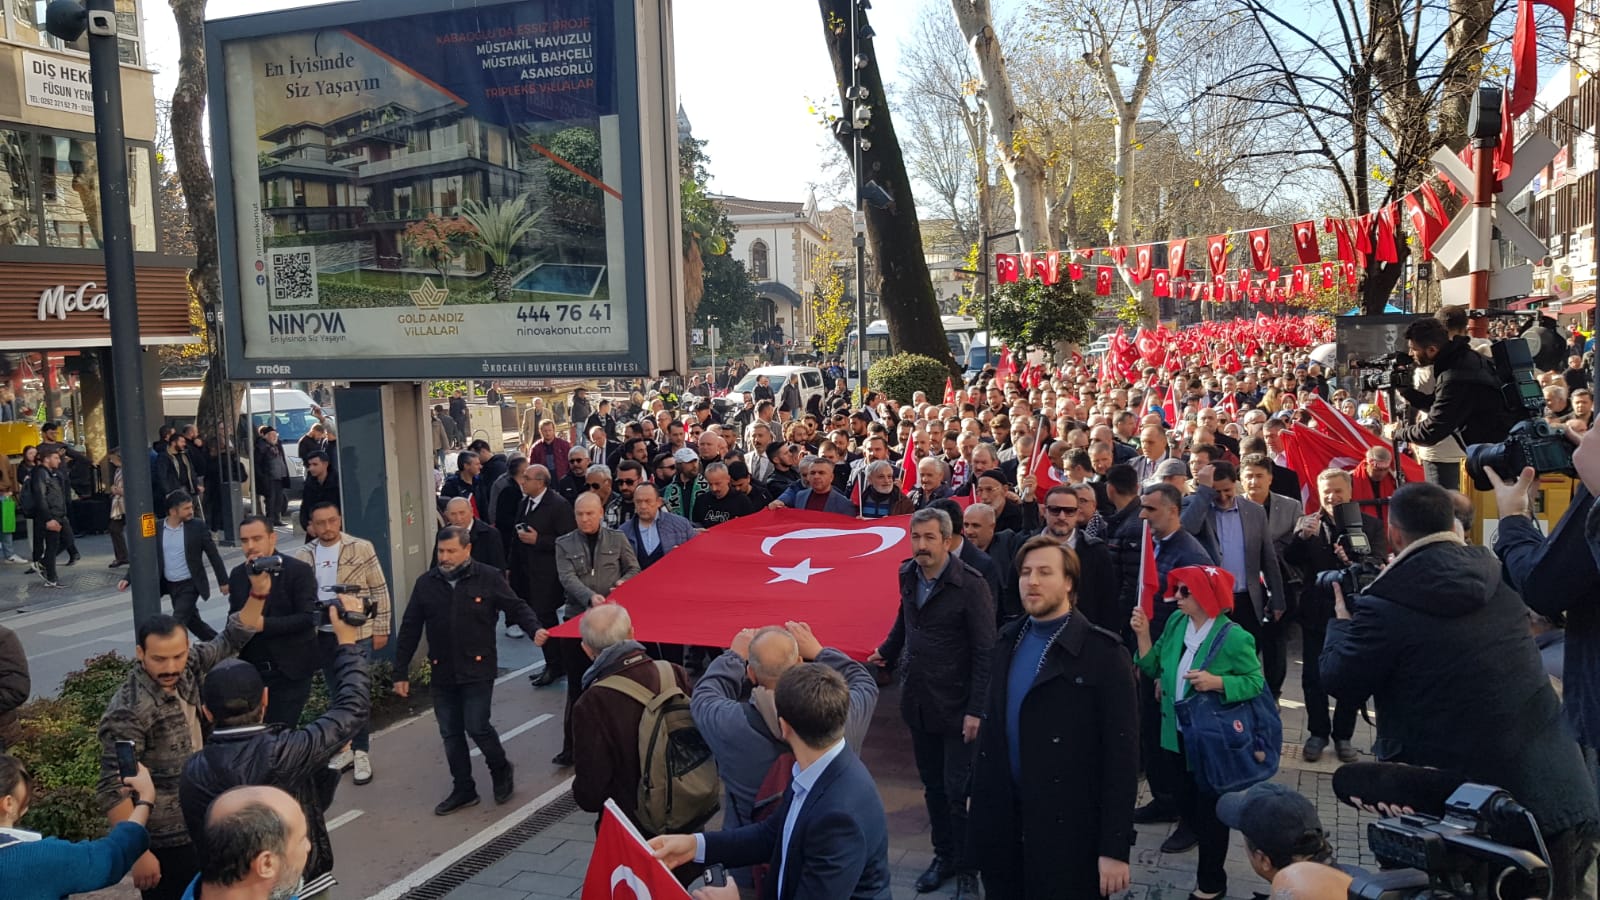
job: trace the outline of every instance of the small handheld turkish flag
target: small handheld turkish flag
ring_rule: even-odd
[[[689,900],[690,896],[663,863],[654,857],[647,842],[620,811],[614,801],[607,799],[583,884],[581,897],[587,900]]]
[[[1298,259],[1303,264],[1310,264],[1320,261],[1320,249],[1317,238],[1314,224],[1311,220],[1294,224],[1295,245]]]
[[[1174,278],[1180,275],[1185,271],[1187,239],[1179,239],[1168,242],[1168,271]]]
[[[1270,238],[1268,229],[1263,228],[1250,231],[1248,237],[1252,263],[1255,270],[1259,272],[1265,271],[1269,266],[1271,261],[1270,246]]]
[[[1146,520],[1142,525],[1141,549],[1139,573],[1139,606],[1147,619],[1154,619],[1155,604],[1160,598],[1160,577],[1154,550],[1154,544],[1150,523]]]
[[[1111,267],[1107,266],[1098,266],[1096,274],[1096,294],[1102,296],[1106,296],[1111,293],[1113,281],[1113,271]]]
[[[1223,274],[1226,270],[1228,253],[1227,242],[1227,235],[1214,235],[1207,238],[1207,249],[1211,272],[1214,276]]]

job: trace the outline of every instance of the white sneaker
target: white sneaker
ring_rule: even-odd
[[[337,753],[329,762],[328,767],[336,771],[342,772],[352,766],[354,762],[354,757],[352,753],[348,748]]]
[[[515,638],[524,638],[527,636],[525,631],[518,625],[512,624],[506,629],[505,634],[510,637]]]
[[[354,751],[354,775],[353,780],[356,785],[363,785],[368,783],[374,778],[369,753],[365,751]]]
[[[27,563],[30,561],[12,552],[4,561],[8,563],[17,564]]]

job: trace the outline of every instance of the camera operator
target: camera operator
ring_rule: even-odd
[[[1354,762],[1357,754],[1351,742],[1361,701],[1336,700],[1331,723],[1328,714],[1328,695],[1318,666],[1329,622],[1334,616],[1333,591],[1319,583],[1318,573],[1344,568],[1357,560],[1341,557],[1341,531],[1332,514],[1337,507],[1352,501],[1353,479],[1349,473],[1339,469],[1327,469],[1316,478],[1321,512],[1299,517],[1294,534],[1284,553],[1285,561],[1299,569],[1302,587],[1298,613],[1301,623],[1303,664],[1300,677],[1306,705],[1308,737],[1303,748],[1303,758],[1313,763],[1319,760],[1331,738],[1341,762]],[[1386,555],[1383,528],[1375,517],[1362,513],[1362,530],[1378,561]]]
[[[1415,482],[1401,487],[1391,499],[1388,532],[1397,556],[1367,589],[1347,604],[1341,590],[1334,588],[1336,619],[1330,623],[1320,662],[1322,680],[1332,695],[1354,703],[1373,696],[1378,717],[1374,755],[1381,761],[1438,767],[1470,780],[1502,786],[1535,814],[1549,849],[1554,898],[1579,897],[1582,877],[1595,857],[1595,837],[1600,818],[1594,788],[1575,740],[1559,724],[1560,702],[1547,678],[1519,596],[1502,578],[1500,563],[1486,548],[1470,546],[1456,533],[1453,494],[1436,485]]]
[[[1600,524],[1592,524],[1595,491],[1600,489],[1600,437],[1567,435],[1579,445],[1572,458],[1582,482],[1567,511],[1546,538],[1533,518],[1530,492],[1538,480],[1533,468],[1525,468],[1516,481],[1509,483],[1491,468],[1485,471],[1493,486],[1500,521],[1494,548],[1512,585],[1518,589],[1528,607],[1545,617],[1565,617],[1566,636],[1563,666],[1563,701],[1566,719],[1591,757],[1600,745],[1600,606],[1592,601],[1600,592],[1600,573],[1594,549],[1600,542]]]
[[[1334,853],[1314,805],[1307,799],[1284,784],[1268,781],[1245,790],[1226,794],[1219,798],[1216,809],[1218,820],[1244,837],[1249,862],[1254,872],[1272,885],[1271,897],[1304,898],[1308,900],[1342,900],[1348,896],[1354,873],[1334,864]]]
[[[316,611],[317,582],[312,567],[295,559],[277,555],[277,535],[267,518],[249,515],[239,525],[239,539],[246,561],[233,569],[229,578],[230,611],[239,612],[248,598],[264,601],[262,629],[239,654],[241,658],[256,665],[271,693],[265,721],[295,727],[310,694],[312,676],[320,664],[316,633]]]
[[[1452,337],[1443,322],[1436,318],[1418,318],[1407,327],[1405,335],[1411,357],[1418,367],[1431,367],[1434,389],[1432,396],[1406,386],[1403,376],[1398,386],[1402,397],[1414,407],[1427,412],[1412,425],[1395,427],[1393,437],[1409,443],[1439,450],[1426,452],[1425,461],[1429,480],[1448,489],[1459,488],[1459,465],[1450,461],[1452,440],[1464,445],[1502,441],[1518,417],[1506,405],[1501,393],[1501,381],[1488,360],[1474,350],[1465,334]]]
[[[216,797],[237,786],[256,785],[279,787],[296,797],[308,821],[311,851],[305,868],[301,896],[310,896],[334,884],[332,844],[324,819],[340,776],[327,762],[357,731],[365,728],[370,712],[370,678],[359,639],[364,626],[347,620],[346,615],[362,618],[363,599],[346,594],[325,609],[336,646],[332,662],[334,692],[326,713],[305,727],[291,731],[282,726],[263,724],[269,693],[255,667],[241,660],[226,661],[213,668],[203,684],[204,716],[214,727],[210,741],[185,764],[179,788],[180,807],[202,868],[206,865],[208,849],[204,824],[206,811]]]

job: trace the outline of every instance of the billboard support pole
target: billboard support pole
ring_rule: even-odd
[[[144,392],[128,182],[115,0],[88,0],[86,7],[75,0],[54,0],[47,9],[47,31],[69,43],[88,33],[101,215],[101,241],[105,255],[113,382],[120,445],[125,448],[123,474],[125,509],[138,517],[138,528],[128,529],[129,572],[135,626],[160,613],[159,564],[151,467],[138,463],[138,450],[149,435],[144,414]]]

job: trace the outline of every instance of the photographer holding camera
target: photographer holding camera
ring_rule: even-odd
[[[265,722],[295,727],[310,694],[312,675],[321,666],[316,635],[317,582],[311,565],[277,554],[277,535],[266,517],[250,516],[242,520],[237,533],[246,561],[230,572],[228,594],[232,612],[242,608],[247,598],[264,601],[262,630],[242,650],[239,657],[257,666],[270,693]]]
[[[341,776],[327,764],[343,744],[366,725],[370,712],[370,681],[364,650],[357,644],[366,621],[362,597],[345,596],[327,607],[325,613],[335,643],[333,689],[327,712],[303,728],[292,730],[262,721],[271,696],[256,668],[243,660],[224,661],[210,671],[202,688],[205,718],[214,727],[209,741],[185,763],[179,787],[179,800],[185,823],[203,868],[207,859],[206,811],[217,797],[235,787],[257,785],[280,787],[298,800],[308,822],[311,848],[300,896],[311,896],[334,884],[332,843],[324,819]]]
[[[1549,850],[1554,898],[1580,897],[1582,876],[1595,857],[1595,838],[1600,819],[1594,788],[1577,744],[1559,722],[1561,704],[1544,671],[1520,596],[1502,579],[1500,562],[1485,548],[1467,545],[1456,533],[1453,495],[1437,485],[1411,482],[1395,492],[1389,507],[1388,536],[1398,555],[1362,593],[1349,599],[1335,587],[1336,619],[1329,624],[1319,667],[1324,686],[1335,696],[1353,704],[1372,696],[1378,716],[1374,755],[1381,761],[1438,767],[1469,780],[1502,786],[1534,813]]]
[[[1435,389],[1431,396],[1406,385],[1410,378],[1400,378],[1396,386],[1403,398],[1416,409],[1427,411],[1415,424],[1395,427],[1393,438],[1424,447],[1432,447],[1458,440],[1466,445],[1501,441],[1519,418],[1503,399],[1502,382],[1489,361],[1474,349],[1465,335],[1452,336],[1442,321],[1432,317],[1415,319],[1406,329],[1405,336],[1412,359],[1418,367],[1431,367]],[[1428,479],[1448,489],[1459,488],[1459,469],[1442,457],[1427,462]]]

